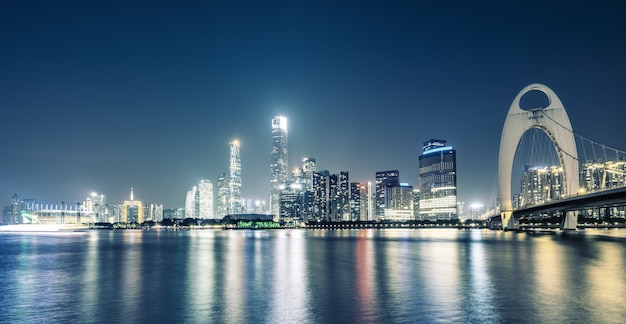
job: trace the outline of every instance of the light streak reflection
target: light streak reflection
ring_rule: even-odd
[[[305,277],[307,267],[305,238],[304,236],[305,230],[289,230],[284,232],[276,233],[274,241],[273,256],[273,279],[271,282],[273,289],[270,317],[267,319],[278,323],[308,323],[308,293],[307,281]]]

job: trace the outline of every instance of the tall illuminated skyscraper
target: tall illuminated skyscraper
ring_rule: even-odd
[[[349,189],[350,191],[349,175],[348,171],[342,171],[339,173],[338,201],[338,214],[340,218],[339,221],[350,221]]]
[[[221,219],[227,215],[229,194],[229,187],[228,174],[223,173],[218,176],[217,187],[217,197],[216,218]]]
[[[214,200],[213,195],[213,183],[209,180],[204,179],[199,182],[198,188],[198,217],[202,219],[215,219],[213,204]]]
[[[350,221],[367,221],[367,215],[368,191],[367,184],[363,183],[356,182],[352,182],[350,185],[350,198],[349,202],[350,210]]]
[[[102,194],[95,193],[91,193],[91,195],[85,202],[85,207],[88,212],[92,212],[95,216],[95,222],[108,222],[106,210],[106,195]]]
[[[312,191],[312,183],[313,173],[317,171],[316,168],[316,159],[311,157],[305,157],[302,162],[302,164],[303,162],[302,171],[304,175],[304,190],[308,191]]]
[[[286,117],[276,116],[272,120],[272,146],[270,166],[271,178],[270,208],[275,220],[279,219],[280,215],[280,190],[285,186],[288,181],[288,142],[287,119]]]
[[[187,191],[187,193],[185,203],[185,217],[188,218],[197,218],[198,216],[198,190],[197,186],[193,186],[191,189]]]
[[[312,220],[321,221],[329,221],[329,202],[330,178],[330,174],[326,169],[321,171],[313,173],[312,186],[312,205],[311,216]]]
[[[161,222],[163,219],[163,204],[147,203],[144,206],[144,220],[152,221],[157,222]]]
[[[11,205],[9,213],[4,217],[3,222],[6,224],[17,224],[22,222],[22,218],[20,217],[21,209],[21,201],[17,193],[16,193],[12,196],[11,201]]]
[[[400,185],[399,178],[399,174],[398,170],[390,170],[386,171],[382,171],[376,172],[375,207],[374,214],[375,212],[375,217],[379,218],[384,217],[384,211],[386,207],[386,195],[387,187],[396,187]]]
[[[409,221],[415,219],[414,212],[413,187],[405,183],[400,183],[400,186],[391,187],[387,187],[386,193],[385,216],[384,214],[385,220],[396,221]]]
[[[338,211],[339,207],[339,201],[338,197],[339,195],[338,174],[330,174],[328,177],[328,192],[327,201],[326,205],[328,206],[328,219],[331,221],[338,221],[339,219]]]
[[[333,174],[329,176],[329,212],[331,221],[344,221],[350,219],[349,212],[350,212],[349,205],[349,176],[347,171],[342,171],[338,174]]]
[[[458,219],[457,202],[456,177],[456,150],[447,145],[445,140],[430,139],[430,141],[424,142],[422,155],[419,158],[419,219],[430,220],[451,220]]]
[[[313,214],[314,212],[314,204],[313,175],[316,171],[316,162],[315,158],[309,157],[305,157],[302,161],[302,174],[303,196],[303,208],[304,222],[314,218]]]
[[[122,206],[122,222],[129,223],[136,223],[141,224],[144,220],[144,210],[143,205],[141,201],[134,200],[134,194],[133,189],[131,186],[130,196],[130,200],[124,202]]]
[[[229,184],[228,182],[229,193],[227,210],[227,214],[239,214],[243,213],[241,187],[242,187],[241,172],[240,145],[238,140],[234,140],[230,142]]]

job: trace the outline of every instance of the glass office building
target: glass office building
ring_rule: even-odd
[[[275,220],[279,219],[280,215],[280,190],[288,183],[288,142],[287,119],[286,117],[276,116],[272,120],[272,146],[270,166],[271,185],[270,202],[270,208]]]
[[[430,141],[424,142],[423,151],[419,158],[419,214],[418,218],[422,220],[458,220],[457,201],[456,168],[456,150],[451,146],[447,145],[445,140],[430,139]]]

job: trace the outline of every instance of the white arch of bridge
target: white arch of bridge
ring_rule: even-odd
[[[545,133],[555,147],[564,175],[564,194],[569,196],[577,194],[579,187],[579,168],[577,150],[574,135],[569,118],[561,101],[551,89],[543,84],[536,83],[527,86],[518,93],[510,107],[504,124],[500,143],[498,169],[498,177],[502,224],[504,229],[515,229],[511,191],[512,172],[514,156],[521,138],[525,132],[533,128],[537,128]],[[525,110],[520,107],[520,100],[527,93],[535,90],[543,92],[547,97],[549,102],[548,107]],[[576,229],[577,214],[569,213],[564,218],[561,228],[566,229]]]

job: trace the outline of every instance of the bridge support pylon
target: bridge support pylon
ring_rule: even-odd
[[[567,212],[562,212],[561,218],[560,229],[563,230],[575,230],[577,229],[578,217],[579,212],[577,211],[565,211]]]
[[[518,228],[514,218],[513,216],[513,212],[511,211],[503,211],[502,213],[501,211],[502,229],[505,230],[514,230]]]

